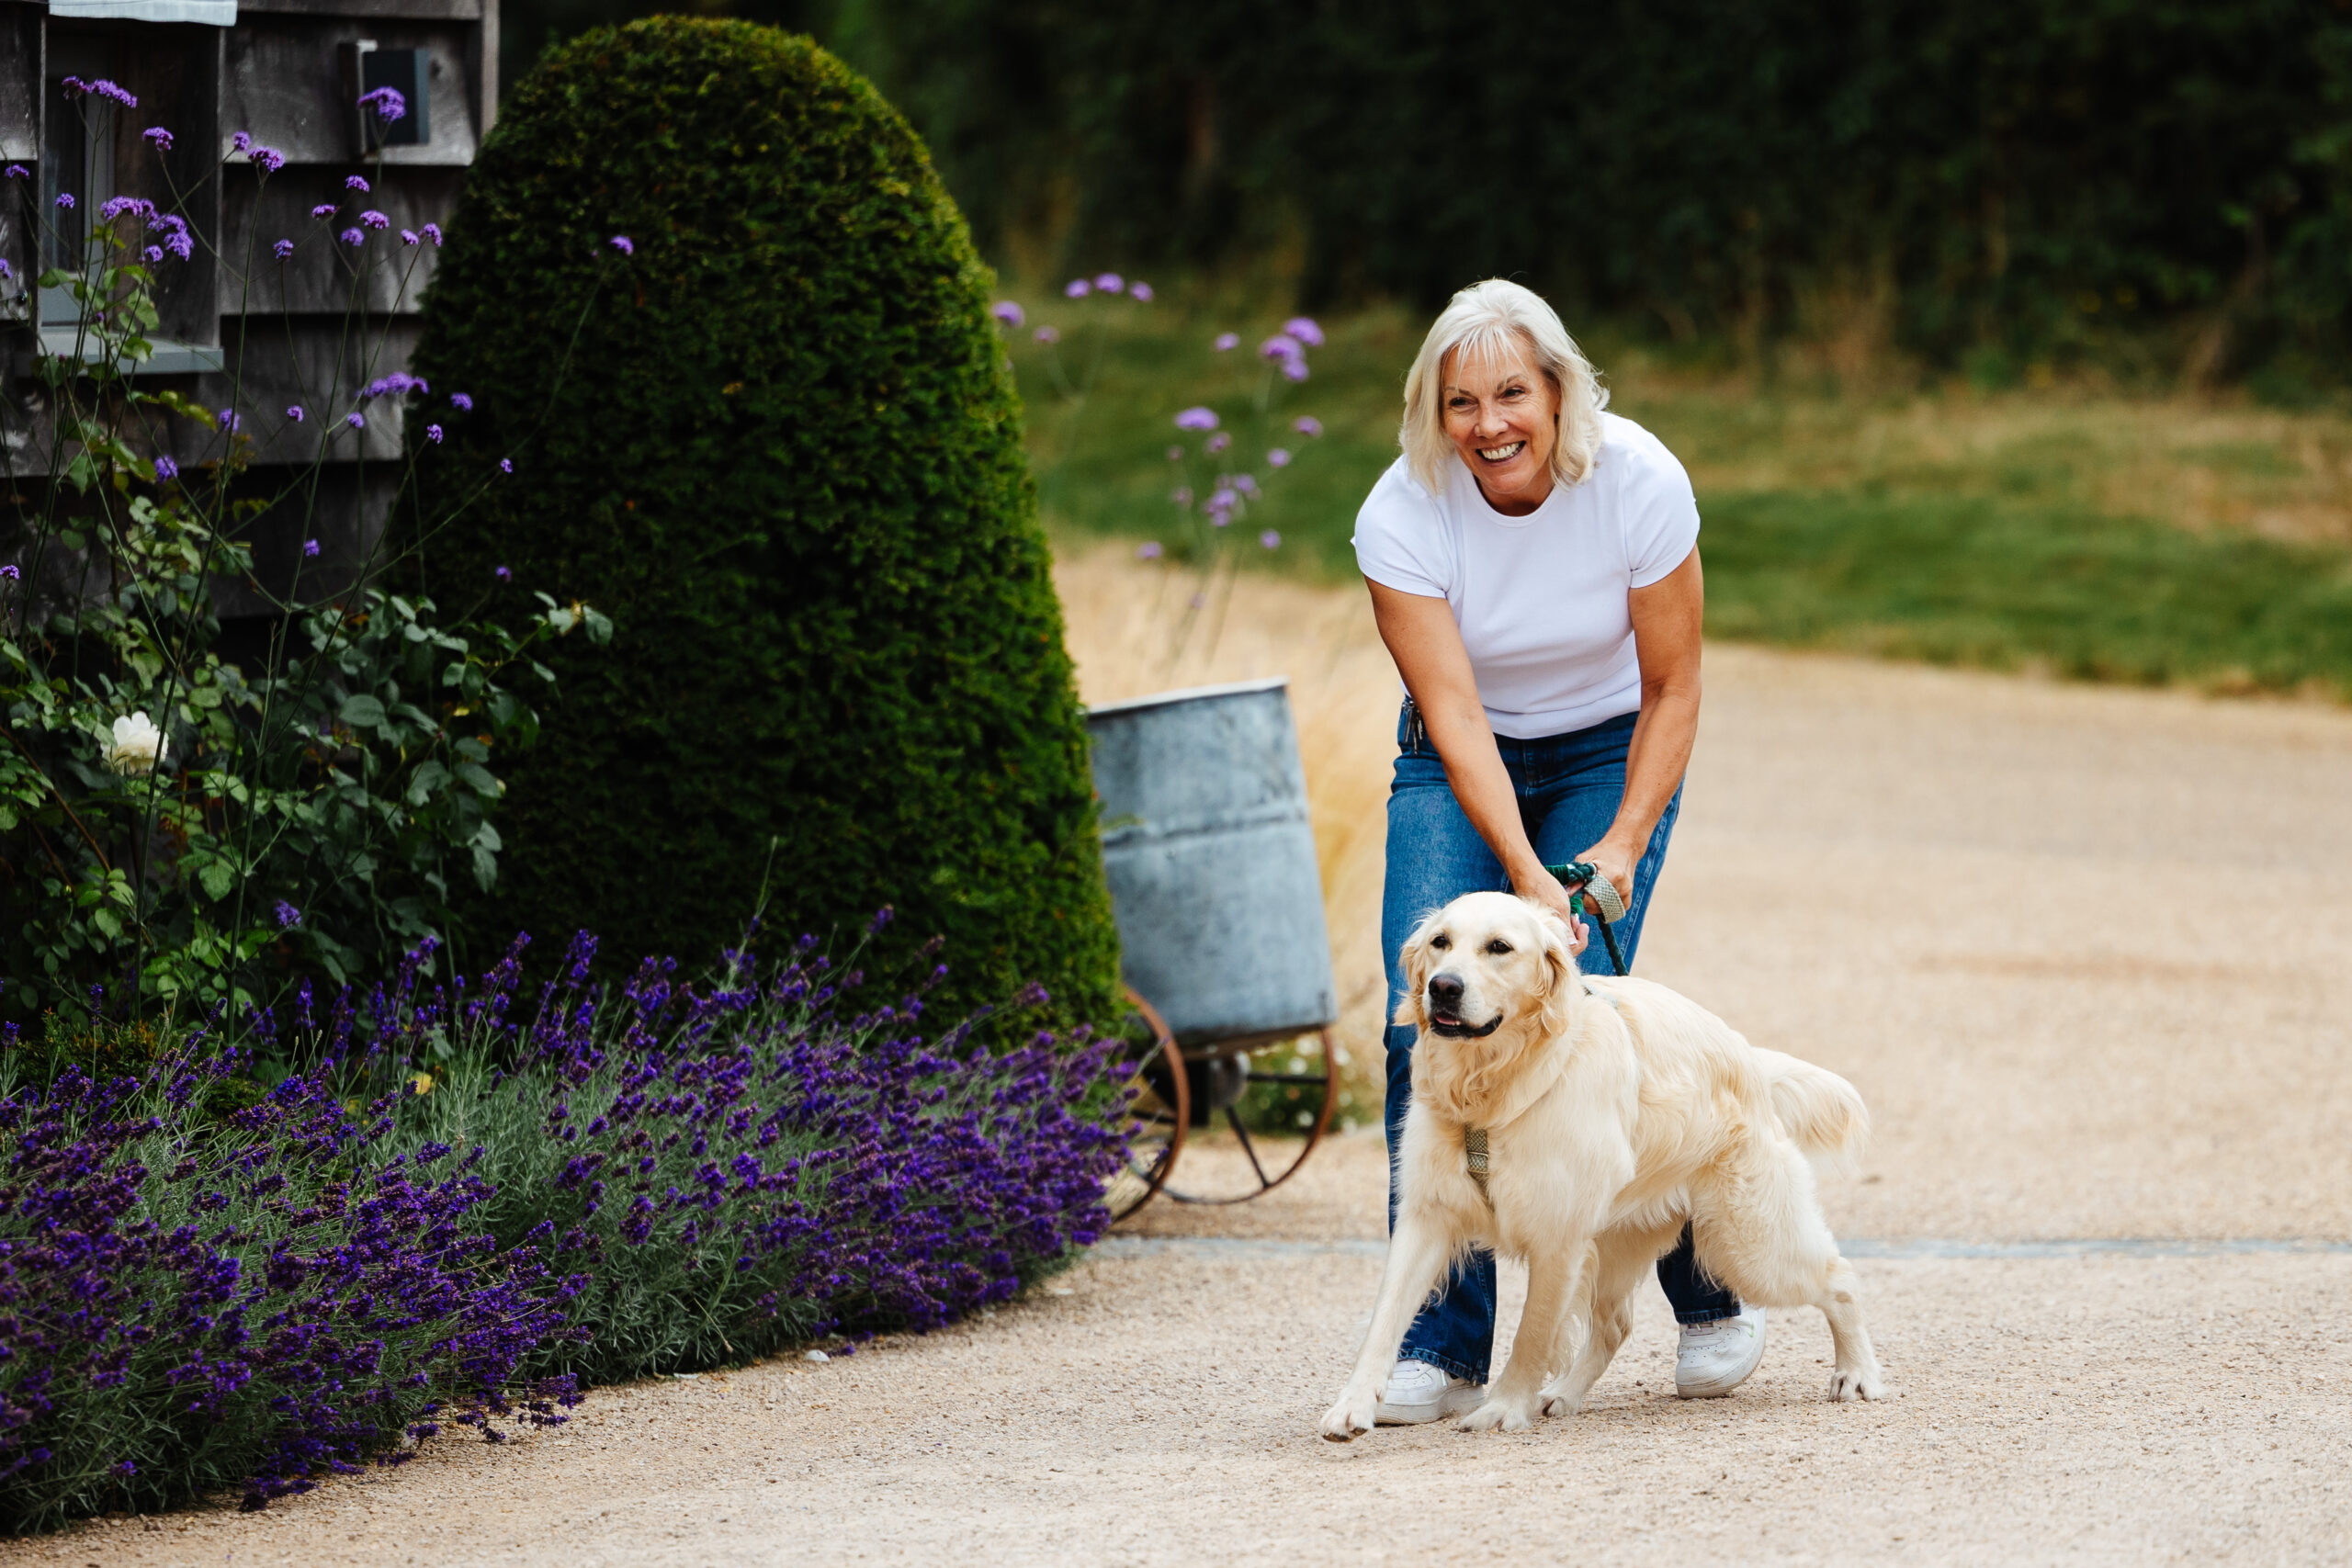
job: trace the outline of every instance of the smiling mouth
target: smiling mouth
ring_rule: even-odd
[[[1456,1015],[1432,1010],[1430,1024],[1430,1032],[1448,1038],[1484,1038],[1495,1032],[1504,1020],[1505,1014],[1499,1011],[1492,1020],[1481,1026],[1467,1025]]]
[[[1500,463],[1509,461],[1520,454],[1526,445],[1524,439],[1498,447],[1479,449],[1481,458],[1491,463]]]

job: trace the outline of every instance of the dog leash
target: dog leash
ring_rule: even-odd
[[[1615,975],[1624,977],[1626,969],[1611,927],[1627,913],[1627,908],[1611,883],[1600,876],[1595,864],[1588,862],[1573,862],[1544,867],[1573,892],[1582,891],[1594,904]],[[1491,1171],[1489,1132],[1486,1127],[1465,1127],[1464,1132],[1465,1169],[1491,1212],[1494,1206],[1488,1189]],[[1616,1008],[1616,998],[1595,992],[1587,982],[1585,989]]]

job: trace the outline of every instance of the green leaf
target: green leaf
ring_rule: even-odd
[[[475,876],[480,888],[484,892],[490,892],[494,886],[497,874],[496,855],[489,849],[478,844],[471,851]]]
[[[448,768],[437,760],[428,759],[417,768],[412,777],[405,797],[412,806],[420,807],[426,805],[432,793],[446,784],[451,775]]]
[[[198,875],[207,895],[216,901],[225,898],[232,888],[236,880],[232,867],[226,861],[213,860],[204,865]]]
[[[338,715],[343,722],[355,728],[371,728],[382,725],[386,716],[385,709],[379,699],[366,694],[356,694],[345,700]]]

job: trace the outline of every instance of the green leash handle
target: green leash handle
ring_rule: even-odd
[[[1600,874],[1593,863],[1573,862],[1556,865],[1546,865],[1544,869],[1569,888],[1572,897],[1578,893],[1590,899],[1599,915],[1601,934],[1616,975],[1622,976],[1628,973],[1612,926],[1626,915],[1627,908],[1611,883]]]

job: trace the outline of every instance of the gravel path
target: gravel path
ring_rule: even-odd
[[[1343,1448],[1317,1441],[1312,1425],[1341,1378],[1378,1272],[1383,1164],[1375,1134],[1338,1138],[1276,1195],[1233,1211],[1147,1209],[1138,1224],[1022,1302],[951,1330],[818,1365],[798,1361],[596,1393],[566,1429],[503,1447],[443,1441],[405,1469],[335,1483],[254,1517],[205,1509],[0,1547],[0,1563],[747,1564],[910,1561],[1146,1562],[1453,1562],[1511,1552],[1591,1562],[2342,1562],[2352,1517],[2352,714],[2312,705],[2206,701],[1722,648],[1710,649],[1707,729],[1641,967],[1717,1009],[1750,1035],[1848,1073],[1872,1103],[1879,1133],[1860,1179],[1827,1190],[1898,1398],[1862,1408],[1820,1402],[1827,1336],[1816,1314],[1776,1314],[1763,1370],[1728,1401],[1671,1400],[1671,1322],[1655,1292],[1589,1414],[1514,1437],[1385,1429]],[[1187,1154],[1197,1175],[1233,1156],[1213,1145]],[[1377,692],[1335,698],[1376,712]]]

